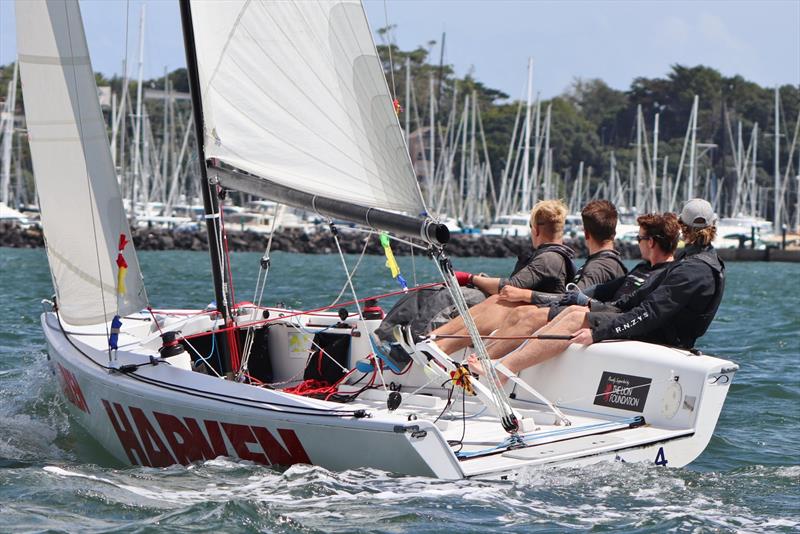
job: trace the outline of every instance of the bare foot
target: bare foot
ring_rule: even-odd
[[[480,378],[485,376],[484,370],[482,365],[476,355],[472,354],[466,358],[466,362],[469,369],[472,373]],[[508,381],[508,377],[501,373],[497,372],[496,373],[500,385],[504,385]]]

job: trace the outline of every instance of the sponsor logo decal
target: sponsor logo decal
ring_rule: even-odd
[[[61,365],[60,363],[56,362],[56,364],[59,370],[60,381],[63,392],[68,401],[82,411],[88,414],[90,413],[88,406],[77,379],[73,373]]]
[[[644,407],[652,380],[653,379],[604,371],[601,378],[594,401],[595,405],[604,406],[642,413]]]
[[[277,429],[278,438],[268,428],[208,420],[200,422],[193,418],[187,417],[182,418],[169,414],[153,412],[149,415],[139,408],[132,406],[127,407],[103,399],[102,403],[124,451],[132,464],[157,467],[163,467],[178,463],[185,464],[197,461],[214,459],[219,456],[231,456],[267,465],[291,465],[297,463],[312,464],[295,431],[288,429]]]

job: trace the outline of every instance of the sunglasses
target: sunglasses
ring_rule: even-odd
[[[637,235],[636,237],[636,241],[639,242],[643,241],[652,240],[656,238],[659,238],[664,239],[664,237],[660,235],[652,236],[643,236]]]

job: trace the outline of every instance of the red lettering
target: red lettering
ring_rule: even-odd
[[[286,450],[265,427],[252,427],[252,430],[268,457],[270,462],[275,465],[282,465],[286,466],[298,463],[311,464],[307,454],[294,431],[286,429],[279,429],[278,431],[286,446]]]
[[[206,427],[209,434],[210,442],[205,437],[196,420],[192,418],[184,418],[185,424],[176,416],[155,412],[153,413],[178,463],[186,464],[197,461],[213,459],[219,456],[227,456],[227,451],[217,423],[213,421],[205,421]]]
[[[173,415],[157,412],[153,414],[168,445],[164,443],[150,420],[140,408],[128,407],[134,426],[130,421],[122,405],[103,399],[102,403],[121,444],[132,464],[159,467],[168,466],[177,463],[186,464],[228,455],[228,450],[222,435],[223,430],[239,458],[262,464],[289,465],[300,463],[311,464],[308,454],[294,431],[289,429],[277,429],[281,442],[267,428],[204,420],[205,434],[195,418],[182,418]],[[262,451],[253,451],[250,446],[260,444]]]
[[[228,451],[221,433],[220,424],[216,421],[205,420],[204,423],[212,448],[212,455],[208,458],[211,459],[221,456],[229,456]],[[194,419],[187,419],[186,423],[193,435],[203,435],[197,423]]]
[[[267,457],[263,454],[251,451],[247,445],[251,443],[257,443],[250,426],[228,423],[221,423],[224,430],[228,438],[233,446],[236,453],[239,458],[253,461],[257,463],[269,465]]]
[[[67,399],[79,409],[87,413],[90,413],[84,396],[77,380],[74,374],[59,363],[56,365],[58,365],[62,378],[62,389]]]
[[[145,455],[141,445],[126,415],[122,406],[117,403],[113,403],[117,413],[116,416],[110,404],[107,400],[103,399],[102,402],[118,438],[132,465],[140,465],[149,466],[151,465],[147,456]],[[134,451],[138,457],[134,456]]]
[[[129,407],[130,412],[137,427],[140,438],[150,461],[150,465],[156,467],[165,467],[177,463],[173,458],[169,451],[161,440],[156,431],[144,413],[140,408],[133,407]]]

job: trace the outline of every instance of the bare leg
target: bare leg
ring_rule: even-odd
[[[463,317],[459,316],[447,323],[436,329],[431,332],[432,335],[448,335],[455,334],[465,328]],[[470,308],[470,313],[474,319],[478,315],[484,312],[486,308],[497,302],[499,297],[496,295],[492,295],[482,302]]]
[[[500,337],[506,337],[524,336],[529,335],[541,328],[547,323],[547,319],[549,312],[549,308],[542,308],[532,305],[527,305],[518,307],[509,313],[504,324],[494,335]],[[499,358],[507,354],[526,341],[522,339],[494,340],[488,348],[490,358],[495,359]]]
[[[492,296],[470,309],[470,313],[480,334],[485,335],[499,327],[511,311],[518,307],[521,303],[501,301],[496,296]],[[460,349],[468,346],[472,343],[464,324],[463,319],[459,317],[432,332],[433,335],[453,335],[466,336],[459,338],[439,339],[435,341],[439,348],[446,353],[450,354]],[[456,330],[453,323],[460,324],[460,328]]]
[[[511,354],[503,360],[503,364],[512,372],[517,373],[521,370],[544,361],[562,353],[572,342],[568,340],[545,340],[538,339],[530,341],[525,347]],[[589,309],[583,307],[575,306],[564,311],[552,322],[541,329],[538,333],[559,334],[569,335],[580,329],[590,327],[586,318]]]

